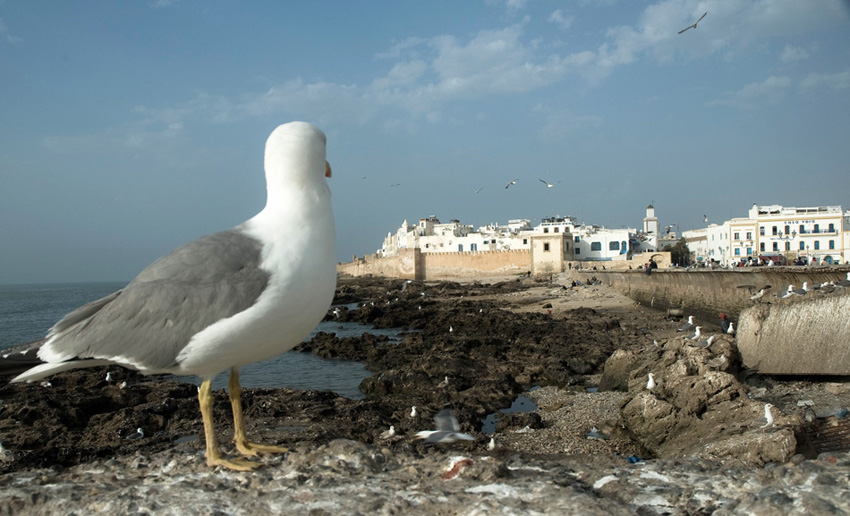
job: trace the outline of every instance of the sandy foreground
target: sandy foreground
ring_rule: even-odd
[[[92,512],[185,514],[850,514],[850,454],[803,448],[800,410],[811,405],[820,410],[849,406],[850,394],[842,382],[757,377],[729,366],[727,372],[699,369],[701,376],[726,375],[735,383],[721,392],[745,393],[740,398],[715,396],[699,415],[704,421],[687,426],[682,412],[653,415],[666,406],[688,405],[673,387],[676,364],[718,358],[683,344],[676,330],[680,323],[641,306],[601,285],[571,287],[564,280],[543,284],[513,279],[502,287],[464,284],[410,286],[402,295],[402,282],[342,282],[340,302],[349,294],[365,304],[353,317],[380,325],[404,324],[420,332],[390,352],[379,342],[318,340],[311,351],[368,361],[377,374],[364,384],[367,400],[347,400],[325,393],[267,390],[246,393],[246,413],[252,421],[251,436],[289,446],[288,454],[259,457],[264,466],[250,474],[207,468],[199,438],[200,418],[191,392],[158,379],[133,378],[129,394],[98,382],[103,372],[76,372],[52,381],[61,399],[98,395],[116,408],[98,415],[98,429],[69,417],[91,404],[81,397],[56,413],[49,410],[62,402],[49,397],[37,401],[34,387],[0,388],[0,441],[5,447],[0,478],[0,514],[87,514]],[[744,423],[723,419],[724,428],[738,423],[742,428],[730,434],[705,432],[677,448],[698,451],[678,456],[665,451],[674,434],[657,443],[641,431],[659,432],[654,424],[666,420],[683,435],[699,431],[716,411],[755,410],[766,402],[776,407],[776,423],[763,429],[748,414]],[[657,372],[671,387],[648,399],[641,370],[632,370],[627,389],[597,391],[613,353],[628,353],[634,362]],[[474,434],[476,441],[428,446],[412,438],[414,431],[432,428],[431,415],[446,405],[455,409],[463,431]],[[481,432],[482,416],[504,407],[519,395],[537,405],[531,413],[503,414],[493,434]],[[757,458],[734,455],[736,441],[798,443],[782,454],[765,444]],[[155,424],[160,435],[131,441],[116,429]],[[223,393],[216,409],[221,442],[228,442],[228,407]],[[556,351],[547,335],[575,336],[576,353]],[[700,439],[729,444],[722,454]],[[392,423],[399,432],[389,439],[379,436]],[[451,388],[440,390],[433,385],[448,375]],[[46,435],[56,447],[39,452]],[[820,423],[837,420],[834,415],[821,414]],[[408,414],[411,405],[420,407],[416,419]],[[645,430],[634,417],[648,420]]]

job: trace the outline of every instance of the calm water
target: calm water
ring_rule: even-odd
[[[72,284],[0,285],[0,350],[9,347],[43,338],[49,328],[68,312],[86,303],[103,297],[124,287],[124,283],[81,283]],[[310,389],[331,390],[343,396],[354,399],[363,397],[358,388],[361,381],[371,375],[362,363],[324,359],[308,353],[288,352],[276,357],[243,367],[240,376],[241,385],[247,388],[257,387],[270,388],[286,387],[304,390]],[[322,322],[316,330],[335,334],[340,337],[358,337],[364,332],[387,335],[392,339],[400,339],[397,330],[379,330],[357,323]],[[227,373],[223,373],[216,378],[213,384],[214,388],[223,388],[227,382]],[[193,377],[177,377],[182,381],[200,385],[200,379]]]

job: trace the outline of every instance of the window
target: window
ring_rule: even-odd
[[[778,242],[773,242],[772,246],[772,250],[774,251],[778,251]]]
[[[789,235],[790,233],[790,227],[789,225],[785,225],[784,227],[784,231],[785,235]]]
[[[741,249],[739,248],[735,248],[734,251],[734,255],[736,256],[740,256],[741,252],[740,254]]]
[[[820,241],[816,240],[814,242],[814,248],[815,250],[819,250],[820,248],[819,242]]]
[[[559,228],[557,227],[554,228],[554,233],[559,233]]]
[[[549,252],[550,250],[550,244],[548,243],[544,243],[543,246],[543,251],[545,252]]]
[[[762,225],[759,229],[759,233],[761,236],[765,236],[765,229]]]
[[[549,233],[549,229],[548,227],[544,227],[543,229],[543,233]]]
[[[463,252],[463,244],[458,244],[458,252]]]
[[[834,223],[829,223],[828,228],[828,232],[833,233],[831,232],[835,232],[835,228]]]
[[[470,246],[470,250],[473,251],[477,251],[477,243],[471,243]]]
[[[805,228],[805,226],[801,224],[800,226],[799,224],[799,229],[798,233],[800,234],[804,234],[806,233]]]
[[[748,240],[752,240],[752,232],[747,232],[746,235],[746,239]]]
[[[735,232],[733,238],[735,240],[740,240],[740,234],[739,232]]]
[[[574,254],[576,255],[580,255],[581,253],[581,249],[578,247],[577,246],[574,250]]]
[[[613,241],[609,243],[609,250],[612,251],[619,251],[620,247],[620,246],[619,242],[615,241]]]
[[[751,252],[753,251],[751,247],[748,247],[746,250],[747,257],[748,256],[752,256],[753,253]]]
[[[523,245],[527,245],[528,243],[528,239],[523,239]]]
[[[601,251],[601,243],[599,242],[592,242],[591,245],[591,251]]]
[[[579,243],[580,242],[580,238],[581,237],[577,236],[576,235],[574,239],[575,243]]]
[[[760,244],[760,252],[765,252],[765,244],[766,243],[762,242]]]
[[[828,247],[830,250],[834,250],[835,248],[835,241],[833,240],[829,240],[828,243]]]
[[[820,233],[819,224],[814,224],[814,227],[813,232],[816,233]]]
[[[777,226],[772,226],[772,235],[777,235],[778,233],[778,231]]]
[[[800,241],[799,244],[799,250],[801,251],[805,250],[805,245],[803,241]]]

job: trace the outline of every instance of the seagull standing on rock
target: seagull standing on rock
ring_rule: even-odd
[[[694,328],[694,315],[689,315],[688,318],[687,322],[677,329],[677,332],[682,332],[689,331]]]
[[[214,430],[212,380],[221,372],[230,370],[228,389],[233,413],[235,447],[242,456],[251,457],[261,453],[287,452],[285,447],[249,443],[245,434],[239,378],[240,367],[276,356],[297,346],[326,315],[334,295],[336,280],[335,228],[327,179],[332,173],[326,158],[326,134],[307,122],[294,122],[279,126],[270,134],[265,146],[266,205],[256,216],[231,229],[199,238],[152,263],[122,290],[72,311],[52,327],[37,356],[44,362],[15,377],[12,381],[33,381],[70,369],[115,364],[147,374],[195,375],[203,379],[199,391],[199,402],[204,426],[207,464],[248,472],[261,464],[240,458],[230,459],[223,456],[217,444]]]
[[[764,418],[767,422],[759,428],[765,428],[773,425],[774,419],[770,409],[774,406],[767,402],[764,407]]]
[[[650,391],[653,391],[657,385],[652,373],[648,373],[648,379],[646,385],[646,389]]]

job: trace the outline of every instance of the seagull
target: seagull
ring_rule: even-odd
[[[427,442],[432,443],[447,443],[459,440],[467,440],[471,441],[475,438],[468,434],[459,432],[459,424],[452,410],[448,409],[442,409],[434,418],[435,424],[437,429],[434,431],[423,431],[417,432],[415,437],[418,439],[423,439]]]
[[[606,440],[610,439],[609,436],[600,431],[594,426],[586,435],[587,438],[593,440]]]
[[[696,325],[694,333],[690,336],[685,338],[688,340],[698,340],[701,335],[701,326],[697,326]]]
[[[261,465],[242,458],[230,459],[223,456],[216,442],[212,416],[213,410],[212,380],[221,372],[230,370],[229,393],[234,419],[234,443],[242,456],[285,452],[287,448],[250,443],[246,438],[238,370],[245,365],[276,356],[298,345],[326,315],[334,295],[336,280],[335,233],[330,191],[325,178],[332,175],[326,159],[326,135],[316,127],[301,121],[278,126],[266,141],[265,158],[268,203],[255,217],[231,229],[199,238],[151,264],[123,289],[72,311],[52,327],[37,356],[45,363],[30,369],[11,380],[16,382],[38,380],[67,369],[115,364],[144,373],[200,376],[199,401],[205,432],[207,465],[248,471]]]
[[[437,386],[437,388],[444,388],[448,386],[449,382],[449,377],[447,376],[445,376],[443,381],[440,382]]]
[[[847,272],[847,274],[846,278],[842,280],[835,283],[834,286],[840,288],[845,288],[850,287],[850,272]]]
[[[677,329],[678,332],[681,332],[688,331],[694,328],[694,315],[689,315],[688,318],[687,322]]]
[[[705,349],[709,348],[712,344],[714,340],[715,336],[714,334],[707,339],[705,340],[701,340],[695,344],[694,343],[694,347]]]
[[[771,285],[766,285],[761,288],[757,290],[755,286],[751,285],[741,285],[737,288],[747,288],[751,295],[749,300],[757,301],[761,299],[764,295],[771,287]]]
[[[505,187],[505,189],[507,189],[512,185],[513,185],[517,184],[517,180],[511,180]]]
[[[105,379],[106,382],[112,382],[113,380],[111,372],[107,372]]]
[[[704,213],[704,223],[708,223],[709,221],[708,217]]]
[[[719,355],[719,356],[710,360],[706,361],[707,366],[713,369],[718,369],[723,368],[727,364],[728,360],[725,355]]]
[[[476,194],[481,193],[479,192],[483,190],[483,187],[481,187],[475,190],[475,192]]]
[[[657,385],[652,373],[648,373],[648,380],[646,384],[646,389],[650,391],[654,390],[656,386]]]
[[[381,433],[380,438],[383,439],[388,439],[392,438],[395,434],[395,430],[394,425],[391,425],[388,430],[385,431]]]
[[[555,185],[549,183],[546,181],[542,179],[539,179],[539,181],[546,185],[547,188],[551,188]]]
[[[496,446],[494,438],[491,437],[491,438],[487,446],[487,450],[489,451],[493,451],[494,450]]]
[[[773,425],[774,419],[772,415],[770,409],[774,406],[767,402],[764,407],[764,418],[766,423],[759,428],[765,428]]]
[[[145,433],[141,427],[138,427],[135,432],[127,437],[128,440],[137,440],[141,439],[145,437]]]
[[[735,335],[736,330],[735,330],[733,322],[730,322],[729,327],[726,332],[727,334],[731,335]]]
[[[706,11],[695,23],[678,32],[678,34],[681,34],[686,31],[690,29],[695,29],[697,28],[697,24],[707,15]]]

